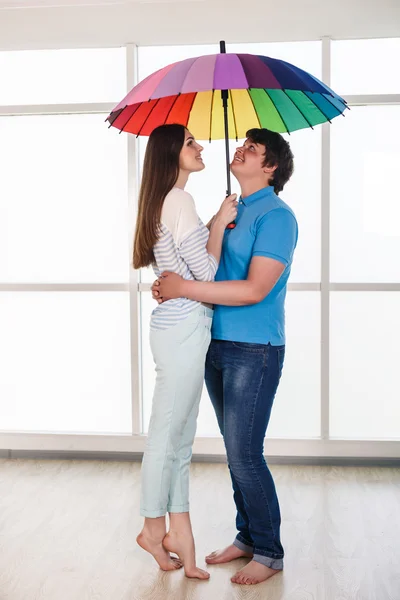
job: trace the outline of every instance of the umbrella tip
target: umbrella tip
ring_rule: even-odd
[[[220,53],[226,53],[226,45],[224,40],[221,40],[220,43]]]

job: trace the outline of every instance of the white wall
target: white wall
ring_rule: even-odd
[[[273,2],[264,0],[201,0],[197,2],[168,2],[164,1],[145,3],[137,1],[128,4],[11,9],[0,8],[0,48],[5,49],[116,45],[132,42],[141,45],[212,43],[224,39],[228,42],[301,40],[318,39],[323,36],[335,38],[400,37],[400,0],[337,0],[329,2],[325,0],[282,0]]]

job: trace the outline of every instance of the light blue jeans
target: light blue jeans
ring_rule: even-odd
[[[153,518],[163,516],[167,512],[180,513],[189,511],[189,468],[196,429],[196,425],[204,379],[205,359],[211,338],[212,310],[200,305],[179,323],[165,330],[150,330],[150,343],[156,368],[156,380],[148,436],[142,464],[141,516]]]

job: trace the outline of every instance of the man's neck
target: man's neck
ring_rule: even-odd
[[[239,182],[241,189],[241,195],[243,199],[255,193],[264,188],[270,186],[266,181],[254,180],[248,180],[246,181]]]

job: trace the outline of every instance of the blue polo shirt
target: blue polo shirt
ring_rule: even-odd
[[[281,262],[285,268],[279,280],[266,298],[257,304],[239,307],[215,305],[212,332],[212,339],[264,344],[281,345],[285,344],[285,316],[284,305],[293,256],[298,236],[298,227],[294,212],[274,192],[273,186],[268,186],[239,201],[236,228],[225,232],[220,263],[215,281],[247,280],[250,263],[254,256],[265,256]]]

